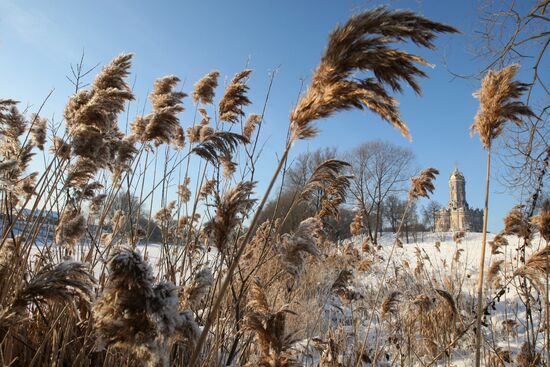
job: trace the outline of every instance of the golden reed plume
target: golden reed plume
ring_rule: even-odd
[[[396,92],[402,92],[402,83],[408,84],[416,93],[420,93],[420,87],[416,81],[416,77],[427,77],[415,64],[429,65],[427,61],[420,57],[391,47],[392,43],[401,43],[408,38],[416,44],[431,49],[435,48],[433,42],[437,33],[448,32],[458,32],[455,28],[423,18],[412,12],[399,10],[393,11],[382,6],[354,16],[343,25],[336,28],[330,35],[327,47],[313,76],[311,85],[292,112],[290,117],[293,134],[299,140],[317,135],[317,129],[312,123],[316,120],[328,117],[338,111],[352,108],[369,109],[401,131],[404,136],[410,139],[409,130],[401,118],[397,100],[389,95],[388,88]],[[370,76],[358,77],[357,72],[371,72]]]
[[[439,173],[438,169],[432,168],[427,168],[422,171],[419,176],[413,177],[411,178],[412,184],[409,193],[409,199],[415,199],[421,197],[428,198],[431,193],[435,190],[435,185],[434,187],[433,181]]]
[[[506,121],[510,121],[518,125],[522,124],[521,116],[529,117],[534,115],[530,108],[518,100],[527,89],[529,85],[513,80],[520,66],[516,64],[507,67],[499,71],[490,70],[482,81],[481,89],[473,94],[479,99],[480,107],[478,112],[471,127],[472,134],[479,133],[482,142],[485,148],[489,148],[492,140],[500,135]]]

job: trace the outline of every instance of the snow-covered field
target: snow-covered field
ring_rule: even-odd
[[[384,271],[392,250],[394,239],[391,235],[384,235],[372,256],[377,259],[369,270],[364,272],[355,272],[354,287],[360,294],[375,294],[374,290],[381,286],[385,295],[399,291],[396,322],[402,322],[401,318],[407,308],[406,304],[413,302],[414,296],[440,289],[447,290],[454,298],[459,314],[457,322],[458,331],[464,329],[475,317],[475,302],[481,253],[482,233],[466,233],[463,239],[454,242],[452,233],[439,233],[437,234],[424,234],[421,240],[395,247],[385,277]],[[493,358],[493,362],[485,361],[485,365],[497,365],[507,359],[505,355],[509,350],[512,361],[515,359],[527,337],[525,324],[526,314],[524,301],[518,296],[520,277],[512,276],[520,264],[517,248],[524,242],[514,236],[506,236],[509,245],[500,247],[493,255],[490,243],[496,234],[488,234],[485,267],[484,305],[490,303],[489,310],[483,330],[486,342],[484,347],[486,355]],[[435,365],[456,366],[471,366],[473,362],[473,340],[474,328],[470,327],[468,332],[462,337],[450,354],[439,360]],[[544,336],[541,320],[544,320],[544,298],[538,293],[532,292],[531,304],[533,325],[539,330],[531,331],[530,338],[535,338],[538,352],[544,347]],[[358,334],[364,334],[364,328],[369,328],[369,340],[368,345],[374,343],[379,345],[392,335],[387,335],[395,325],[387,325],[377,317],[374,317],[370,329],[368,322],[360,322],[363,329],[355,327]],[[544,240],[536,236],[526,249],[527,256],[545,246]],[[356,247],[360,252],[363,238],[357,237],[341,243],[342,248]],[[489,268],[502,259],[499,271],[487,280]],[[420,358],[418,354],[413,365],[427,365],[431,358]],[[397,360],[389,360],[379,365],[399,365]],[[505,291],[500,297],[495,297],[503,284]],[[501,365],[518,365],[512,362]]]

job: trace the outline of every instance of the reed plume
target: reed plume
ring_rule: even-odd
[[[413,177],[411,179],[412,183],[409,192],[409,200],[416,199],[420,197],[428,198],[429,196],[435,189],[433,182],[439,173],[438,169],[430,168],[426,168],[421,172],[419,176]]]
[[[226,252],[226,248],[230,240],[242,223],[242,218],[250,211],[256,200],[250,197],[255,184],[254,182],[241,182],[231,188],[221,197],[217,191],[214,196],[214,206],[216,210],[214,217],[205,224],[204,231],[214,243],[215,245],[222,254]]]
[[[53,143],[50,149],[50,152],[56,155],[59,159],[63,159],[66,160],[70,158],[71,154],[71,146],[61,138],[55,135]]]
[[[513,80],[519,68],[519,65],[511,65],[499,71],[490,70],[484,78],[481,85],[481,89],[473,94],[479,99],[480,108],[471,127],[471,134],[478,133],[483,146],[487,151],[485,203],[484,210],[483,232],[478,281],[478,299],[476,327],[476,345],[475,366],[479,367],[481,359],[481,330],[483,283],[485,259],[490,177],[491,167],[491,147],[493,140],[501,134],[507,121],[511,121],[518,126],[522,124],[521,118],[535,116],[530,108],[519,100],[522,95],[528,88],[526,84]]]
[[[533,253],[527,260],[524,265],[523,265],[514,272],[514,275],[524,276],[529,278],[541,291],[545,290],[544,282],[543,281],[546,277],[547,274],[550,269],[548,269],[548,258],[550,255],[550,248],[547,246]]]
[[[186,203],[190,200],[191,196],[191,191],[189,190],[190,178],[186,177],[183,184],[178,185],[178,190],[177,194],[181,202],[182,203]]]
[[[498,277],[498,273],[500,272],[502,264],[504,263],[504,260],[500,259],[502,260],[497,260],[492,262],[487,272],[487,284],[492,284],[494,288],[498,288],[499,281]]]
[[[254,132],[257,126],[262,120],[262,116],[260,115],[254,114],[250,114],[247,119],[246,123],[243,129],[243,136],[250,142],[252,139],[252,135]]]
[[[401,293],[397,291],[392,291],[389,295],[385,297],[380,308],[380,313],[382,321],[383,320],[385,320],[387,315],[395,315],[398,311],[398,309],[399,297]]]
[[[510,121],[518,125],[522,125],[522,117],[532,117],[534,115],[530,108],[519,100],[521,96],[528,88],[528,84],[523,83],[513,80],[516,74],[519,69],[519,65],[513,64],[498,71],[490,70],[482,81],[481,89],[475,92],[474,96],[479,99],[480,107],[478,112],[471,127],[472,134],[478,133],[485,148],[489,150],[493,139],[497,138],[502,133],[505,122]]]
[[[289,350],[292,345],[295,341],[292,334],[287,334],[286,329],[286,315],[293,312],[284,307],[276,311],[271,309],[267,301],[266,295],[260,282],[256,279],[251,286],[249,295],[250,299],[247,306],[249,310],[245,319],[245,329],[254,332],[256,337],[256,341],[260,350],[260,357],[254,365],[265,367],[283,367],[298,366],[297,361],[290,355]]]
[[[538,215],[532,218],[532,222],[534,223],[540,234],[545,240],[548,243],[550,240],[550,200],[545,200],[542,205],[540,212]]]
[[[95,78],[89,90],[81,90],[69,98],[64,113],[69,134],[72,138],[71,145],[72,152],[78,157],[77,161],[70,167],[67,180],[68,185],[73,186],[83,185],[94,176],[99,169],[106,168],[113,170],[113,163],[116,157],[118,144],[124,135],[118,130],[117,119],[118,114],[123,111],[126,103],[134,99],[130,86],[124,81],[130,72],[132,54],[122,54],[111,61]]]
[[[363,229],[363,216],[362,211],[357,211],[350,226],[350,233],[354,236],[356,236],[360,234]]]
[[[351,176],[342,175],[341,172],[345,169],[350,166],[349,163],[339,160],[331,159],[321,163],[314,171],[304,186],[300,194],[297,204],[311,199],[314,193],[321,193],[319,200],[321,208],[318,214],[319,217],[330,215],[338,216],[338,207],[345,199],[350,183]]]
[[[504,223],[505,227],[503,233],[509,235],[515,235],[526,240],[530,240],[532,236],[532,225],[526,215],[522,210],[523,206],[517,204],[507,215],[504,219]]]
[[[189,284],[185,288],[184,294],[185,296],[185,302],[191,309],[196,311],[201,305],[205,298],[208,294],[214,281],[214,279],[211,268],[205,267],[196,273]]]
[[[295,231],[291,234],[286,233],[282,235],[280,247],[281,259],[284,268],[291,274],[297,278],[303,271],[305,260],[304,254],[307,253],[316,258],[321,257],[321,252],[318,246],[324,237],[323,226],[321,220],[315,217],[311,217],[304,220],[300,223]]]
[[[34,113],[31,117],[32,125],[30,131],[32,140],[32,144],[41,150],[45,149],[43,148],[46,141],[46,132],[48,120]]]
[[[215,90],[218,85],[218,78],[221,73],[217,70],[213,70],[206,75],[201,79],[194,85],[194,90],[192,94],[192,98],[195,103],[199,102],[203,104],[212,104],[215,94]]]
[[[454,240],[455,244],[458,244],[462,243],[462,239],[465,237],[466,233],[463,231],[457,231],[453,233],[453,242]]]
[[[163,361],[167,352],[167,338],[180,334],[190,337],[196,338],[199,333],[198,327],[188,313],[181,313],[177,310],[179,304],[176,287],[170,283],[163,282],[155,285],[151,266],[144,260],[138,252],[124,248],[118,248],[109,259],[108,266],[109,275],[103,292],[93,308],[94,325],[98,338],[98,348],[110,347],[127,349],[139,358],[154,366]]]
[[[335,294],[339,296],[342,301],[350,302],[362,298],[361,294],[349,288],[353,278],[353,272],[347,269],[342,269],[338,274],[336,278],[331,287],[331,291]]]
[[[232,123],[239,123],[239,118],[245,115],[242,109],[245,106],[249,105],[251,102],[246,94],[249,88],[246,84],[247,79],[252,72],[250,69],[246,69],[236,74],[226,89],[219,104],[219,110],[220,120]]]
[[[187,96],[184,92],[173,91],[180,79],[172,74],[161,78],[155,81],[153,90],[149,97],[152,107],[152,112],[144,117],[145,123],[145,128],[141,137],[141,141],[154,141],[156,146],[163,144],[171,144],[178,148],[182,148],[182,142],[183,132],[177,115],[184,110],[182,99]]]
[[[17,321],[19,318],[25,317],[27,308],[32,302],[45,303],[73,304],[76,296],[84,303],[81,304],[89,309],[93,298],[93,288],[95,280],[91,273],[89,266],[83,263],[74,261],[66,261],[55,265],[48,265],[38,271],[26,285],[16,292],[14,299],[10,306],[0,312],[0,326],[4,323]]]
[[[290,115],[294,137],[301,139],[317,135],[317,129],[312,123],[316,120],[327,117],[341,110],[354,108],[369,109],[400,130],[403,135],[410,139],[409,130],[400,115],[397,100],[389,95],[387,88],[397,92],[403,91],[402,83],[408,84],[416,93],[420,93],[420,87],[416,81],[416,77],[427,77],[415,64],[429,65],[427,61],[420,57],[391,47],[392,43],[400,43],[407,39],[418,45],[431,49],[435,48],[433,42],[437,33],[450,32],[458,32],[454,28],[440,23],[434,22],[408,11],[392,11],[382,6],[354,16],[343,25],[336,28],[330,35],[327,47],[313,76],[311,85]],[[359,77],[357,72],[371,72],[372,76]]]
[[[246,143],[247,141],[245,137],[239,134],[222,131],[218,131],[211,134],[204,139],[201,139],[201,143],[192,149],[192,152],[204,159],[214,164],[219,164],[222,157],[231,157],[241,143]]]
[[[506,238],[505,238],[503,234],[497,234],[493,239],[493,240],[488,242],[491,247],[491,253],[494,255],[502,253],[499,249],[504,246],[508,246],[508,242]]]
[[[77,243],[84,234],[86,230],[86,222],[79,210],[68,204],[62,213],[55,231],[55,240],[58,245],[65,246],[70,249],[73,249]]]

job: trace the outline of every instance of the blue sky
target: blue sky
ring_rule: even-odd
[[[88,65],[103,64],[122,52],[133,52],[135,56],[131,79],[139,100],[132,108],[131,116],[143,102],[155,79],[167,74],[176,74],[185,82],[183,89],[189,93],[194,83],[212,69],[220,69],[223,82],[248,64],[255,70],[250,82],[250,95],[255,104],[247,111],[260,113],[267,88],[269,71],[278,69],[266,115],[264,128],[266,143],[258,179],[270,177],[277,155],[281,152],[288,122],[288,114],[296,100],[302,79],[307,84],[323,50],[330,30],[354,13],[382,3],[377,1],[322,0],[312,1],[269,1],[247,0],[217,1],[30,1],[0,0],[0,98],[14,98],[36,109],[52,88],[56,89],[45,107],[43,115],[61,117],[65,103],[73,88],[65,78],[70,72],[69,65],[78,61],[84,49]],[[483,63],[470,52],[475,29],[479,29],[478,2],[473,0],[455,1],[427,0],[423,1],[392,1],[390,7],[414,10],[434,20],[450,24],[461,30],[462,34],[439,37],[436,51],[419,50],[411,46],[403,46],[422,55],[437,66],[426,70],[430,79],[421,80],[424,94],[418,98],[409,88],[399,97],[403,116],[414,136],[411,144],[397,132],[370,112],[355,111],[342,113],[319,123],[322,133],[318,138],[296,144],[293,156],[304,150],[335,145],[341,152],[350,149],[365,141],[383,139],[408,147],[415,152],[419,168],[430,166],[440,168],[441,175],[436,182],[435,200],[447,204],[447,179],[456,164],[467,179],[467,197],[471,206],[480,207],[483,202],[486,155],[477,137],[470,137],[469,130],[478,105],[472,94],[480,86],[478,81],[453,78],[446,68],[464,74],[477,71]],[[491,191],[489,229],[495,231],[500,229],[502,216],[516,203],[518,198],[503,192],[504,188],[493,179]],[[193,107],[189,99],[185,102],[188,110],[182,117],[184,127],[191,122]],[[499,173],[498,161],[494,168],[495,176]]]

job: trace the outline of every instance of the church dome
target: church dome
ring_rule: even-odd
[[[458,169],[459,168],[455,168],[450,177],[450,180],[457,179],[464,180],[464,176],[463,175]]]

